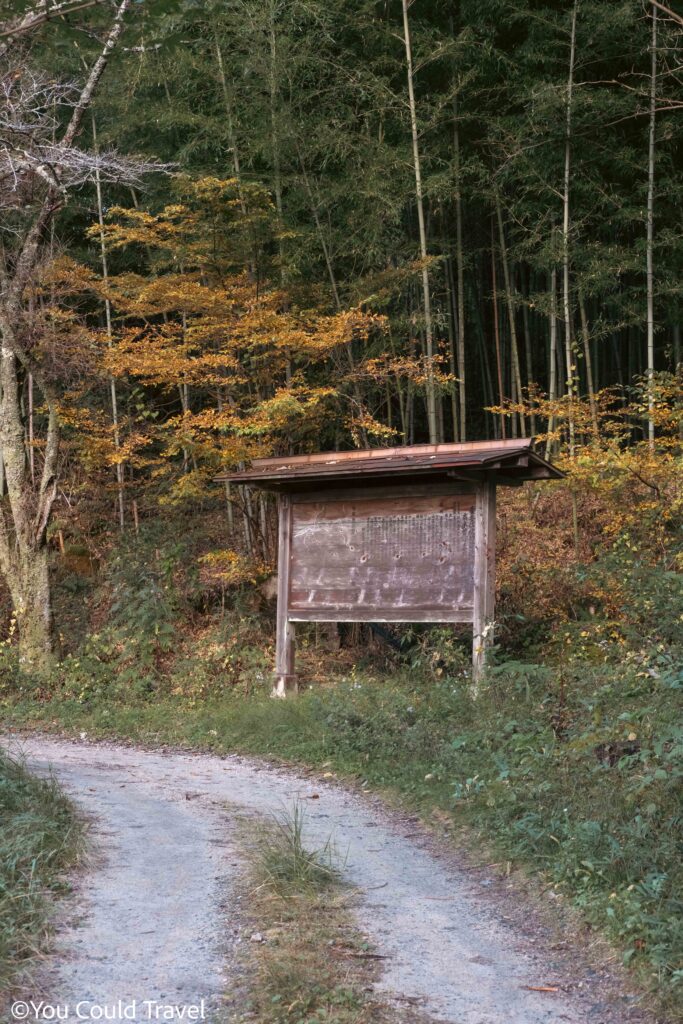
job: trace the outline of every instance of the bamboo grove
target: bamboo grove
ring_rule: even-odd
[[[363,360],[389,352],[422,366],[426,380],[412,389],[408,375],[398,373],[389,388],[361,388],[363,412],[411,440],[463,439],[518,429],[482,409],[521,399],[535,383],[549,396],[588,394],[679,363],[679,232],[680,25],[651,5],[642,3],[302,4],[271,0],[260,4],[235,3],[170,20],[167,46],[141,54],[135,76],[128,69],[125,108],[101,111],[111,141],[139,150],[142,128],[151,152],[186,169],[266,186],[274,202],[277,251],[271,252],[270,279],[295,291],[293,301],[326,309],[357,307],[386,315],[392,337],[358,353]]]
[[[168,0],[115,9],[104,5],[32,26],[2,51],[3,96],[10,109],[21,85],[26,110],[0,124],[5,160],[3,305],[14,288],[14,321],[5,316],[2,341],[15,362],[3,384],[4,411],[15,398],[17,430],[3,429],[3,467],[16,464],[14,483],[3,473],[5,575],[29,591],[26,564],[65,530],[132,528],[167,506],[215,500],[214,472],[258,454],[539,434],[548,451],[610,439],[610,444],[661,444],[680,383],[682,40],[683,20],[672,5],[633,0],[477,0],[224,0],[220,3]],[[253,558],[272,560],[272,523],[267,508],[247,493],[225,493],[225,514]],[[124,27],[107,54],[106,75],[81,103],[75,83],[86,81],[112,19]],[[48,160],[21,156],[19,122],[42,135],[41,154],[66,130],[53,181]],[[8,537],[26,534],[22,566],[13,564]],[[30,271],[18,281],[31,230],[37,239]],[[55,459],[57,422],[62,433],[58,471]]]

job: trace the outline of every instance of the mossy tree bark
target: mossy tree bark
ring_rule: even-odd
[[[31,477],[26,428],[20,398],[22,368],[8,342],[15,340],[12,326],[5,315],[0,314],[0,328],[3,343],[1,361],[2,396],[0,402],[0,436],[6,491],[0,502],[0,566],[11,594],[19,633],[19,653],[22,666],[42,672],[49,667],[53,650],[52,621],[47,542],[47,526],[56,494],[56,479],[59,444],[59,424],[53,396],[47,386],[40,387],[49,413],[42,474],[34,485]]]

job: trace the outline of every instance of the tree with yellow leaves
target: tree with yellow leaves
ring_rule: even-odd
[[[384,330],[383,318],[356,308],[330,313],[303,302],[274,281],[278,226],[276,213],[266,189],[231,179],[177,177],[177,201],[154,213],[137,208],[112,207],[103,225],[91,228],[111,256],[144,264],[144,272],[122,269],[101,283],[101,294],[112,307],[112,338],[101,338],[101,370],[118,381],[136,381],[151,395],[163,395],[164,410],[154,429],[157,457],[153,478],[167,481],[163,502],[201,498],[218,468],[239,465],[255,455],[318,449],[322,440],[348,444],[348,437],[384,439],[391,430],[375,420],[362,398],[362,384],[374,385],[379,372],[376,361],[366,357],[367,341]],[[252,508],[251,497],[241,500],[248,546],[265,556],[263,516]]]

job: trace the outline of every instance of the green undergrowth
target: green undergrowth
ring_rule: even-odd
[[[81,827],[67,799],[53,780],[40,779],[30,774],[19,761],[0,752],[0,1004],[21,971],[44,946],[49,934],[50,922],[50,900],[54,894],[65,890],[64,870],[75,862],[81,848]]]
[[[475,700],[463,676],[429,673],[423,665],[388,676],[352,675],[333,687],[308,689],[295,699],[274,702],[264,691],[202,700],[159,695],[153,700],[125,702],[99,697],[81,701],[64,695],[40,702],[5,690],[4,713],[9,723],[121,738],[151,744],[173,744],[222,753],[239,751],[318,766],[400,794],[404,802],[426,813],[437,808],[452,815],[456,826],[466,826],[510,861],[541,875],[621,947],[625,963],[637,968],[672,1006],[681,995],[683,945],[683,871],[680,858],[683,737],[680,712],[683,677],[680,664],[664,650],[645,660],[625,656],[622,664],[596,663],[588,655],[554,667],[509,662],[494,669]],[[588,645],[591,638],[579,637],[576,643]]]
[[[359,635],[347,636],[340,652],[331,654],[312,627],[298,631],[298,659],[303,679],[318,680],[297,698],[282,702],[269,699],[273,614],[252,585],[216,605],[192,565],[204,539],[169,540],[156,534],[127,539],[110,558],[93,593],[91,630],[84,636],[65,637],[66,653],[51,679],[38,681],[18,673],[12,643],[0,645],[0,708],[7,724],[227,753],[235,751],[313,766],[385,791],[426,816],[447,816],[453,827],[547,884],[620,947],[625,963],[637,971],[669,1008],[683,1005],[683,869],[681,865],[683,737],[683,579],[670,552],[662,563],[646,560],[632,537],[588,566],[574,566],[568,617],[528,621],[502,598],[498,658],[475,699],[469,683],[467,648],[452,629],[404,632],[399,645],[372,646]]]

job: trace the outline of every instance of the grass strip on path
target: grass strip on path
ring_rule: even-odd
[[[371,950],[354,922],[354,894],[344,882],[331,841],[313,851],[304,844],[304,813],[298,804],[288,812],[258,827],[254,838],[253,820],[249,824],[249,841],[245,841],[252,858],[248,898],[251,934],[247,968],[247,1019],[254,1024],[405,1024],[417,1024],[421,1019],[416,1013],[390,1008],[374,996],[371,988],[382,957]]]

